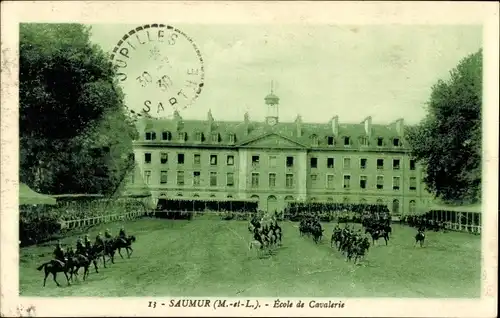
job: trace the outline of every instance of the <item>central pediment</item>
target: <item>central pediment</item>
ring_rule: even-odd
[[[247,140],[238,145],[239,147],[258,148],[282,148],[297,149],[301,149],[306,148],[306,146],[294,140],[276,133],[267,133],[249,140]]]

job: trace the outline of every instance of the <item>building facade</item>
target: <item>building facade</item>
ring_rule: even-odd
[[[216,121],[209,110],[206,121],[184,119],[175,111],[173,119],[142,119],[137,123],[140,136],[139,140],[134,141],[136,168],[129,177],[128,184],[129,189],[146,185],[151,190],[153,205],[160,198],[174,198],[179,197],[221,200],[225,198],[258,200],[260,209],[269,211],[282,210],[289,201],[385,204],[393,214],[405,214],[425,211],[432,199],[422,183],[423,173],[421,168],[410,155],[405,140],[403,118],[387,125],[372,124],[372,118],[368,117],[359,124],[341,124],[338,117],[333,117],[326,123],[303,123],[299,115],[294,122],[280,123],[278,116],[279,98],[272,93],[264,98],[268,112],[265,122],[251,121],[247,112],[241,122]]]

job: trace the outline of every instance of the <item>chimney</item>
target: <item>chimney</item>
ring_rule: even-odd
[[[248,135],[250,131],[250,120],[248,112],[245,112],[244,117],[244,129],[245,135]]]
[[[214,119],[212,115],[210,108],[207,114],[207,135],[211,135],[210,134],[213,130]]]
[[[332,127],[332,131],[334,136],[338,136],[339,130],[339,123],[338,116],[334,116],[330,121],[330,123]]]
[[[297,115],[295,122],[296,126],[296,129],[297,137],[301,137],[302,135],[302,120],[300,115]]]
[[[372,117],[370,116],[367,117],[360,123],[364,124],[365,132],[368,137],[372,136],[371,135],[372,127]]]
[[[176,130],[178,131],[182,130],[183,126],[183,120],[178,111],[176,110],[175,110],[173,115],[173,119],[175,124]]]
[[[400,118],[395,121],[395,126],[396,130],[400,136],[403,136],[404,134],[404,119],[402,118]]]

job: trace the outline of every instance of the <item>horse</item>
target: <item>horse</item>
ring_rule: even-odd
[[[83,280],[85,281],[88,276],[90,271],[89,270],[90,265],[93,261],[95,267],[96,273],[98,273],[98,269],[97,267],[96,260],[90,256],[88,256],[80,254],[76,254],[69,257],[71,260],[72,265],[72,269],[70,273],[70,279],[72,279],[73,275],[74,274],[77,278],[79,269],[82,267],[84,268]]]
[[[324,230],[320,227],[314,227],[312,233],[313,237],[313,241],[317,244],[322,238]]]
[[[68,272],[71,272],[72,268],[71,260],[69,259],[65,262],[63,263],[62,261],[54,259],[43,264],[38,267],[37,270],[40,271],[43,269],[45,270],[45,275],[43,283],[44,288],[46,284],[46,280],[49,274],[52,273],[54,282],[60,287],[60,284],[57,282],[56,277],[58,272],[63,272],[65,275],[67,280],[68,286],[70,285],[70,281],[68,276]]]
[[[113,246],[113,250],[118,250],[118,252],[122,259],[123,259],[123,257],[121,253],[121,249],[124,248],[126,249],[128,258],[132,255],[133,251],[131,247],[132,242],[135,242],[136,240],[135,236],[132,235],[125,238],[115,238]]]
[[[383,229],[379,230],[371,229],[367,229],[367,230],[370,234],[372,238],[372,244],[375,245],[375,241],[376,241],[381,238],[385,238],[384,239],[387,246],[388,244],[389,237],[387,232]]]
[[[416,243],[420,243],[420,247],[424,247],[423,246],[425,240],[425,236],[424,232],[419,231],[415,236],[415,243],[414,247],[415,246],[418,244]]]

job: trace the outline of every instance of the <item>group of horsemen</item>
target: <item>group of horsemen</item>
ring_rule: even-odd
[[[74,252],[71,246],[69,247],[67,251],[64,251],[60,241],[56,242],[56,247],[53,253],[55,257],[55,260],[61,262],[63,266],[67,261],[68,256],[78,255],[82,255],[86,257],[90,256],[89,254],[92,250],[92,243],[90,239],[88,234],[86,234],[83,243],[81,238],[78,238],[76,245],[76,249]],[[102,249],[106,254],[106,247],[110,246],[114,239],[109,230],[106,228],[103,239],[101,231],[97,234],[95,241],[94,246]],[[121,227],[117,238],[120,240],[126,241],[127,236],[126,235],[124,227]]]

